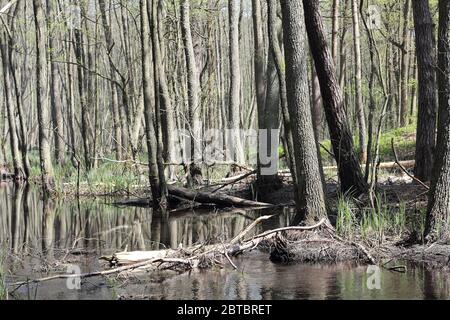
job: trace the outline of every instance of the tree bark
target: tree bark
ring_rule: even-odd
[[[52,30],[56,24],[56,20],[57,14],[55,8],[55,0],[47,0],[47,21],[49,36],[49,48],[50,70],[50,98],[52,122],[52,128],[54,140],[54,147],[55,163],[58,165],[63,165],[65,160],[65,151],[64,134],[62,108],[62,100],[59,98],[61,89],[57,63],[54,62],[56,56],[57,48],[55,37],[56,30]]]
[[[428,242],[434,242],[441,239],[448,239],[450,203],[450,2],[443,0],[439,0],[439,21],[438,44],[438,70],[437,75],[439,98],[438,125],[437,143],[436,152],[430,191],[425,230],[425,237]]]
[[[295,142],[294,150],[297,174],[297,186],[298,190],[297,213],[294,223],[304,223],[308,224],[318,221],[323,218],[327,218],[327,211],[323,186],[320,176],[319,163],[317,156],[311,112],[308,85],[307,58],[307,48],[305,32],[303,7],[301,1],[281,1],[282,10],[286,63],[289,67],[286,72],[288,106],[292,122],[292,134]]]
[[[54,188],[54,181],[53,168],[51,158],[51,149],[49,139],[51,132],[49,129],[50,125],[49,109],[47,100],[48,96],[47,59],[46,51],[47,53],[46,39],[47,31],[43,9],[44,1],[40,0],[33,0],[34,17],[36,37],[35,41],[36,43],[36,104],[38,120],[39,134],[39,147],[41,174],[41,180],[45,194],[51,192]]]
[[[13,163],[13,171],[15,179],[20,179],[25,178],[22,163],[21,154],[19,148],[18,134],[17,130],[15,112],[14,104],[14,100],[12,96],[11,79],[10,70],[9,66],[11,63],[10,57],[7,48],[6,34],[3,32],[1,32],[0,37],[1,41],[0,46],[0,55],[2,63],[2,69],[3,91],[5,95],[6,109],[7,116],[9,129],[10,145],[11,154]]]
[[[436,121],[437,105],[435,59],[436,59],[435,46],[435,42],[433,34],[433,23],[430,11],[428,0],[413,0],[413,7],[415,31],[418,78],[419,93],[418,94],[418,108],[415,157],[416,163],[414,171],[415,176],[420,180],[427,181],[431,179],[434,151],[436,144]]]
[[[148,0],[140,0],[141,32],[142,69],[143,83],[144,108],[145,122],[145,128],[147,148],[149,172],[149,180],[152,194],[152,198],[154,205],[157,205],[161,199],[162,195],[160,188],[159,175],[157,163],[157,140],[156,136],[154,108],[155,103],[154,86],[154,73],[152,60],[151,41],[150,33]]]
[[[410,34],[409,27],[410,11],[410,0],[405,0],[403,15],[403,40],[401,54],[400,96],[400,126],[405,127],[408,123],[408,92],[409,62],[410,56],[409,52]]]
[[[240,0],[228,0],[229,26],[229,52],[230,74],[229,108],[228,111],[228,129],[230,129],[230,141],[228,141],[228,149],[232,148],[234,155],[234,161],[241,164],[244,162],[243,150],[239,133],[240,127],[241,99],[241,79],[240,56],[239,33]]]
[[[335,64],[335,66],[337,66],[338,46],[339,21],[340,17],[340,0],[333,0],[332,11],[332,46],[331,53],[332,51],[332,58]]]
[[[190,5],[189,0],[182,0],[181,5],[181,26],[187,70],[188,94],[189,129],[191,141],[190,142],[190,160],[189,169],[190,183],[188,184],[195,185],[200,184],[202,179],[201,175],[201,171],[199,167],[196,163],[196,153],[199,153],[198,147],[200,144],[200,132],[201,128],[200,123],[200,110],[199,95],[200,91],[199,74],[196,62],[191,30],[190,11]]]
[[[362,90],[362,68],[360,36],[359,11],[358,8],[358,0],[351,0],[352,2],[353,33],[353,40],[355,60],[355,107],[358,124],[359,131],[359,143],[360,161],[365,163],[367,159],[367,151],[366,139],[367,135],[366,130],[366,124]]]
[[[338,173],[340,180],[342,192],[353,192],[357,195],[364,193],[367,189],[367,185],[364,180],[358,160],[354,150],[353,139],[350,131],[343,100],[341,90],[339,86],[333,61],[325,39],[324,29],[319,9],[319,4],[318,0],[310,1],[304,1],[306,30],[308,34],[310,47],[313,56],[322,94],[323,104],[328,125],[333,150],[338,166]]]
[[[292,176],[295,189],[296,189],[296,176],[294,150],[294,144],[292,135],[291,124],[288,107],[286,82],[285,71],[285,63],[280,44],[282,37],[282,24],[278,23],[277,10],[278,2],[275,0],[268,0],[268,14],[269,44],[269,54],[272,54],[274,59],[275,65],[277,72],[280,89],[280,95],[281,111],[283,119],[285,144],[287,149],[286,152],[289,168]]]
[[[122,131],[120,119],[119,103],[118,99],[117,84],[115,83],[110,83],[111,97],[111,106],[113,118],[114,146],[115,146],[116,160],[122,160]],[[109,65],[109,77],[114,81],[116,80],[116,76],[115,67],[111,55],[111,51],[114,45],[112,37],[110,25],[108,23],[106,12],[106,7],[105,0],[99,0],[99,6],[101,17],[101,19],[105,35],[105,39]]]

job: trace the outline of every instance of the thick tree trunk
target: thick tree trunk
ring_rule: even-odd
[[[432,242],[441,239],[448,239],[450,203],[450,1],[439,0],[439,22],[438,45],[438,70],[437,75],[439,98],[438,129],[436,153],[436,157],[434,166],[426,220],[425,235],[427,241]]]
[[[436,143],[436,123],[437,101],[436,80],[435,61],[436,57],[435,50],[435,42],[433,34],[433,23],[428,2],[428,0],[413,0],[413,6],[416,38],[416,47],[419,91],[418,98],[418,108],[415,157],[416,165],[414,172],[415,176],[420,180],[428,182],[431,178],[434,150]]]
[[[38,120],[39,134],[39,147],[41,174],[41,178],[45,194],[54,190],[54,181],[53,168],[51,158],[51,149],[49,139],[52,130],[49,130],[50,124],[49,110],[47,98],[48,98],[47,75],[47,54],[46,37],[47,33],[43,7],[43,1],[39,0],[33,0],[34,17],[36,37],[36,103]]]
[[[312,1],[304,1],[306,29],[308,34],[310,46],[315,63],[316,69],[320,84],[322,94],[323,104],[328,125],[334,154],[338,165],[338,171],[342,192],[353,192],[356,194],[364,193],[367,189],[354,148],[352,136],[350,131],[340,88],[336,77],[336,73],[331,54],[326,43],[324,30],[319,9],[319,4],[317,0]]]
[[[282,9],[286,63],[289,67],[286,71],[287,93],[289,110],[292,122],[292,133],[295,142],[294,151],[297,174],[298,197],[297,202],[297,214],[294,223],[302,223],[311,224],[327,217],[327,211],[323,186],[320,176],[319,163],[317,156],[311,112],[308,85],[307,56],[307,49],[304,21],[303,7],[301,1],[285,1],[281,2]]]

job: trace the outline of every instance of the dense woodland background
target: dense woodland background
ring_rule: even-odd
[[[398,140],[403,160],[414,160],[414,174],[417,181],[431,184],[426,233],[431,240],[448,236],[448,212],[450,205],[450,126],[448,122],[450,78],[450,5],[447,1],[405,0],[262,1],[258,0],[148,0],[132,1],[110,0],[69,1],[61,0],[1,0],[0,5],[0,85],[0,164],[5,175],[9,172],[16,180],[40,176],[44,192],[54,191],[62,182],[92,174],[145,176],[144,183],[149,182],[154,202],[160,207],[167,207],[168,181],[180,181],[191,187],[204,183],[211,164],[193,157],[188,162],[176,163],[178,155],[189,152],[176,144],[187,139],[198,141],[204,148],[211,143],[204,133],[209,129],[281,129],[279,154],[292,175],[298,212],[297,222],[313,222],[327,214],[322,166],[337,163],[337,173],[342,192],[358,195],[368,192],[374,206],[379,162],[392,160],[391,137]],[[252,155],[264,148],[260,145],[249,145],[236,134],[224,138],[224,149],[214,151],[223,155],[231,143],[237,150],[232,159],[214,163],[218,167],[246,167]],[[269,176],[258,174],[257,184],[262,194],[279,182],[276,175]],[[110,167],[128,165],[131,171],[115,171]],[[176,129],[183,129],[189,135],[180,135]]]

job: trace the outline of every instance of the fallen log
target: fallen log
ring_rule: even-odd
[[[275,206],[273,204],[249,200],[221,193],[192,190],[185,188],[167,185],[169,196],[183,200],[188,200],[196,203],[203,204],[213,205],[221,207],[241,207],[264,208]],[[134,199],[114,202],[113,205],[124,206],[130,206],[147,207],[151,205],[152,201],[149,197],[142,199]]]
[[[201,192],[180,187],[171,186],[167,186],[169,194],[177,197],[200,203],[212,203],[218,206],[228,207],[232,206],[237,207],[248,207],[261,208],[274,206],[272,204],[243,199],[241,198],[220,193]]]
[[[405,168],[407,169],[411,169],[414,168],[415,164],[415,161],[413,160],[408,160],[404,161],[398,161],[398,164],[396,161],[390,162],[386,162],[380,163],[379,168],[387,170],[388,169],[395,169],[397,166],[399,164]],[[322,169],[327,170],[337,170],[337,166],[326,166]],[[363,167],[366,165],[364,164],[360,165]]]

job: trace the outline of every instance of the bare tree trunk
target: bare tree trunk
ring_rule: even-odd
[[[437,104],[435,62],[436,57],[435,48],[435,42],[433,34],[433,23],[429,7],[428,0],[413,0],[413,6],[416,37],[416,46],[418,77],[419,92],[418,97],[418,109],[416,139],[415,162],[414,174],[419,180],[428,181],[431,179],[434,150],[436,143],[436,120]]]
[[[181,22],[182,36],[183,38],[187,70],[188,86],[188,101],[189,123],[189,127],[191,138],[191,144],[190,149],[191,155],[189,169],[190,175],[190,184],[193,185],[200,184],[202,179],[201,176],[201,171],[196,162],[196,153],[199,152],[198,147],[200,144],[200,110],[199,95],[200,89],[199,78],[199,74],[196,63],[191,31],[190,12],[190,5],[189,0],[183,0],[181,3]]]
[[[304,1],[306,29],[308,34],[310,47],[315,63],[316,69],[320,84],[325,112],[326,116],[335,158],[338,165],[338,171],[342,192],[353,192],[356,194],[364,193],[367,189],[353,145],[353,140],[349,126],[344,106],[341,90],[337,81],[335,69],[331,54],[326,43],[324,30],[319,9],[319,4],[317,0],[312,1]]]
[[[355,94],[356,104],[355,102],[358,123],[359,133],[359,141],[360,161],[364,163],[367,159],[367,152],[366,139],[367,135],[366,130],[366,124],[362,90],[362,62],[361,57],[360,32],[359,15],[358,4],[358,0],[351,0],[352,2],[353,33],[354,52],[355,58]]]
[[[295,190],[296,188],[296,176],[294,150],[294,144],[292,135],[291,122],[288,107],[286,82],[285,71],[285,63],[279,40],[282,38],[282,27],[281,23],[278,23],[277,14],[277,8],[278,4],[276,0],[268,0],[268,15],[269,43],[269,54],[273,55],[274,60],[277,71],[278,79],[280,87],[280,94],[281,110],[283,119],[285,144],[287,148],[286,152],[289,168],[293,179]]]
[[[258,180],[257,182],[258,190],[262,196],[268,192],[272,192],[276,188],[280,181],[277,181],[277,173],[273,174],[262,174],[262,168],[276,165],[272,161],[262,164],[260,155],[266,157],[272,153],[271,147],[272,135],[272,130],[279,130],[280,100],[280,86],[272,49],[269,55],[267,66],[266,75],[265,74],[265,56],[261,4],[260,0],[252,0],[253,25],[255,53],[255,79],[256,95],[258,115],[258,127],[260,130],[258,137],[259,141],[258,146]],[[260,139],[262,134],[265,134],[265,145]]]
[[[327,211],[323,186],[320,176],[319,163],[317,156],[312,120],[308,86],[307,55],[303,8],[301,1],[283,1],[281,4],[282,8],[286,65],[290,66],[286,71],[287,93],[289,110],[292,122],[292,132],[295,143],[294,148],[297,176],[298,197],[297,204],[297,215],[294,223],[311,223],[327,217]]]
[[[51,149],[49,141],[51,130],[49,130],[50,124],[48,101],[47,68],[47,60],[46,51],[47,53],[46,38],[47,33],[43,7],[45,2],[41,0],[33,0],[34,17],[36,37],[36,103],[38,120],[39,134],[39,148],[41,172],[41,178],[45,194],[51,191],[54,189],[54,181],[53,168],[51,158]]]
[[[435,160],[432,179],[426,220],[425,233],[425,237],[428,242],[434,242],[441,239],[448,239],[450,203],[450,119],[450,1],[439,0],[439,21],[438,44],[438,70],[437,75],[439,98],[438,129]]]
[[[229,103],[228,118],[228,128],[231,132],[229,139],[228,146],[234,149],[234,161],[238,163],[244,163],[244,155],[240,136],[239,132],[240,128],[241,96],[241,79],[240,56],[239,33],[240,0],[229,0],[229,41],[230,83]]]
[[[311,67],[312,81],[312,105],[313,126],[314,128],[316,137],[318,140],[322,131],[322,113],[323,101],[321,93],[320,85],[316,70],[314,63],[314,59],[312,59]]]
[[[155,106],[154,83],[154,73],[152,59],[151,43],[149,19],[149,11],[148,0],[140,0],[141,32],[142,67],[143,83],[144,109],[146,128],[145,127],[149,168],[149,180],[151,188],[153,202],[156,207],[161,200],[162,194],[160,188],[159,173],[157,163],[157,139],[156,135],[154,107]]]
[[[410,10],[410,0],[405,0],[403,15],[404,20],[403,25],[403,40],[401,54],[401,63],[400,96],[400,126],[405,127],[408,123],[408,88],[409,66],[409,62],[410,56],[409,52],[410,32],[409,28]]]
[[[65,160],[65,154],[64,131],[63,125],[62,104],[60,97],[61,86],[60,85],[60,80],[58,76],[58,65],[54,62],[57,50],[57,47],[55,39],[56,31],[53,30],[56,23],[57,13],[55,10],[55,0],[47,0],[47,21],[49,36],[49,48],[50,70],[50,98],[52,121],[52,128],[54,140],[54,147],[55,163],[58,165],[63,165]]]
[[[165,81],[165,76],[163,75],[162,64],[160,54],[160,47],[158,31],[158,0],[147,0],[148,6],[150,20],[152,48],[153,56],[153,73],[154,77],[155,93],[160,93],[164,90],[161,89],[161,80]],[[162,94],[157,94],[156,97],[154,113],[155,115],[155,129],[157,144],[157,162],[159,185],[161,196],[159,200],[159,205],[164,211],[168,208],[167,197],[168,193],[166,184],[164,168],[163,145],[161,121],[162,115],[161,111],[162,99],[163,101]],[[150,8],[149,1],[151,1],[152,5]]]
[[[119,106],[117,87],[117,83],[110,83],[111,95],[111,106],[113,118],[113,123],[114,141],[116,156],[116,160],[122,160],[122,137]],[[113,41],[110,27],[107,20],[105,0],[99,0],[99,6],[105,37],[106,42],[108,59],[109,63],[109,76],[111,80],[115,81],[116,77],[115,67],[111,55],[111,51],[114,45]]]
[[[331,39],[332,44],[331,48],[332,58],[335,64],[335,66],[337,66],[338,46],[339,21],[340,17],[340,0],[333,0],[332,13],[332,41]]]
[[[156,9],[157,25],[153,29],[152,34],[155,41],[154,46],[155,65],[157,66],[157,72],[160,92],[161,110],[161,116],[162,138],[164,148],[163,153],[164,162],[172,163],[174,159],[174,149],[173,147],[175,143],[174,130],[174,112],[168,87],[162,51],[163,45],[162,11],[163,2],[162,0],[158,0],[158,3],[154,5],[154,12]],[[169,174],[173,179],[174,171],[170,165],[168,168]]]
[[[13,165],[13,171],[15,179],[21,179],[25,177],[24,174],[21,155],[19,148],[18,134],[17,130],[15,112],[14,104],[14,100],[12,96],[12,92],[10,74],[10,70],[9,66],[11,63],[7,48],[6,34],[3,32],[1,32],[0,37],[1,41],[0,46],[0,55],[2,63],[2,69],[3,91],[5,95],[6,108],[8,121],[10,141],[10,148],[12,157]]]

